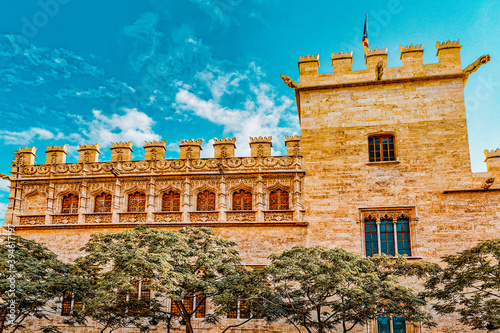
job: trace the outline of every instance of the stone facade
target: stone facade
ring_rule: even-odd
[[[463,92],[467,77],[490,58],[486,55],[462,71],[459,42],[437,43],[439,63],[424,65],[422,45],[401,47],[402,67],[387,68],[387,49],[367,52],[367,70],[351,71],[352,52],[332,54],[333,73],[318,74],[319,56],[301,57],[299,63],[300,84],[283,75],[283,81],[295,91],[302,136],[286,136],[287,156],[271,156],[272,137],[250,138],[251,157],[234,157],[235,139],[214,140],[215,158],[200,159],[201,141],[181,141],[180,159],[164,160],[165,141],[145,143],[146,159],[141,161],[129,161],[133,143],[117,143],[112,145],[113,154],[110,162],[98,162],[99,145],[81,146],[79,163],[64,164],[65,147],[50,147],[46,164],[35,165],[34,160],[36,148],[23,148],[15,152],[10,200],[5,222],[16,225],[16,233],[46,244],[67,262],[81,255],[79,250],[94,233],[125,230],[143,222],[157,228],[171,229],[186,226],[210,226],[222,236],[237,242],[245,265],[265,265],[270,254],[297,244],[341,247],[361,255],[369,252],[365,231],[366,221],[372,221],[378,228],[378,251],[381,251],[380,224],[404,221],[408,224],[407,241],[394,244],[397,252],[405,249],[412,259],[439,262],[441,257],[474,245],[478,241],[500,234],[500,185],[494,179],[500,177],[500,150],[485,152],[488,171],[484,173],[471,173]],[[467,330],[451,316],[437,318],[440,324],[435,330],[407,326],[407,332],[461,332]],[[255,332],[291,332],[296,329],[277,324],[269,326],[258,320],[246,324],[243,329]],[[233,210],[233,195],[241,189],[252,195],[251,209]],[[391,140],[388,157],[372,158],[374,148],[372,140]],[[179,209],[175,211],[163,211],[163,194],[177,192]],[[278,190],[286,192],[289,199],[287,210],[276,208],[269,198]],[[214,210],[197,210],[198,194],[212,192]],[[131,194],[143,195],[144,211],[130,211]],[[109,195],[109,211],[96,211],[99,196]],[[77,202],[65,213],[61,212],[65,200]],[[361,331],[377,333],[374,323]]]

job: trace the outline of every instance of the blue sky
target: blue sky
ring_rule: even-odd
[[[500,6],[495,0],[352,1],[244,0],[186,0],[172,1],[150,0],[133,1],[129,0],[0,0],[0,173],[9,173],[14,151],[21,146],[37,146],[38,152],[37,163],[45,163],[45,145],[67,144],[69,148],[68,162],[76,162],[78,144],[99,142],[102,146],[101,160],[109,160],[110,142],[133,140],[135,147],[132,159],[143,159],[143,141],[163,139],[167,141],[167,158],[177,158],[180,139],[204,139],[203,157],[212,156],[211,139],[236,136],[238,156],[248,155],[248,136],[273,135],[275,154],[284,153],[284,134],[300,133],[293,91],[285,86],[278,76],[283,73],[298,81],[297,60],[305,54],[320,54],[320,72],[331,72],[330,52],[354,50],[354,70],[364,69],[361,40],[364,16],[368,12],[370,48],[389,48],[388,66],[400,66],[399,46],[424,43],[424,64],[437,62],[435,43],[460,39],[463,68],[482,55],[490,53],[492,61],[469,78],[465,91],[472,164],[473,171],[485,171],[483,150],[500,147],[500,76],[500,63],[499,28]],[[0,181],[0,217],[5,213],[8,195],[7,181]]]

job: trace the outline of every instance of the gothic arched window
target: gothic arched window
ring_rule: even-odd
[[[269,210],[289,210],[289,193],[280,189],[271,192],[269,196]]]
[[[252,193],[246,191],[242,189],[242,190],[233,193],[232,209],[235,210],[252,210]]]
[[[136,191],[128,196],[128,211],[131,212],[143,212],[145,211],[146,201],[146,195],[140,192]]]
[[[176,192],[172,191],[163,194],[162,199],[162,211],[180,211],[180,194]]]
[[[95,197],[94,212],[99,213],[104,213],[111,212],[112,197],[110,194],[102,193],[101,194]]]
[[[78,213],[79,197],[78,195],[70,194],[65,196],[62,199],[62,206],[61,213],[64,214],[74,214]]]
[[[215,211],[215,195],[214,193],[207,190],[205,190],[205,191],[198,194],[197,197],[197,210],[200,211]]]

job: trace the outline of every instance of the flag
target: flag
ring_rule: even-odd
[[[365,62],[365,66],[366,64],[366,55],[369,50],[368,38],[367,25],[367,13],[365,16],[364,30],[363,34],[362,43],[364,48],[365,58],[364,56]]]

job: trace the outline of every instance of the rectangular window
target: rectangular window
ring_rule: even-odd
[[[395,317],[379,316],[381,317],[377,317],[377,333],[406,333],[406,322],[404,317]]]
[[[69,291],[65,291],[63,295],[62,304],[61,316],[69,316],[73,310],[80,308],[80,310],[83,305],[83,303],[80,297],[76,297],[73,293]]]
[[[195,310],[194,317],[197,318],[206,318],[206,297],[202,294],[197,294],[196,296],[186,295],[182,301],[176,301],[172,300],[172,315],[175,317],[181,317],[181,310],[182,304],[188,313],[188,314],[192,314]],[[197,304],[195,309],[194,304]]]
[[[413,208],[390,208],[388,209],[361,209],[361,213],[362,219],[365,244],[365,252],[366,256],[371,256],[379,254],[396,255],[396,254],[412,256],[411,247],[410,222],[413,212]]]
[[[392,135],[378,135],[376,136],[371,136],[368,138],[369,160],[370,162],[389,161],[395,161],[394,136]]]

